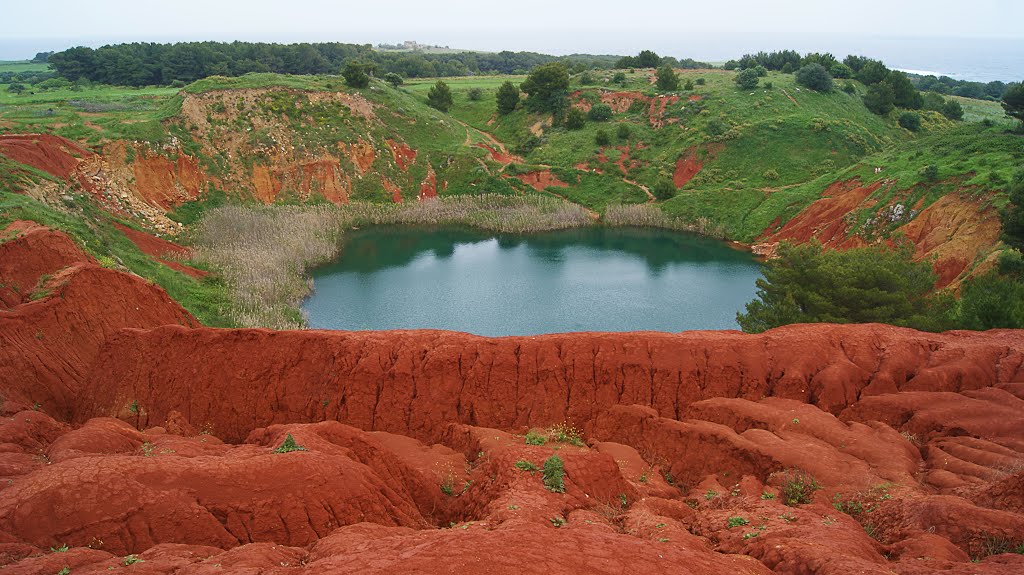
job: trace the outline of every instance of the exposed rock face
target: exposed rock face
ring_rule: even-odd
[[[449,332],[284,332],[203,329],[156,286],[92,263],[65,235],[19,222],[5,231],[0,248],[0,283],[9,286],[0,318],[0,541],[0,563],[11,573],[104,573],[125,567],[127,553],[148,573],[552,573],[889,573],[1016,574],[1024,570],[1024,557],[1013,553],[1024,531],[1024,331],[924,333],[884,326],[798,325],[754,336],[730,332],[583,334],[491,339]],[[564,462],[563,492],[546,488],[539,469],[555,454]],[[544,445],[527,444],[522,433],[559,424],[580,428],[582,441],[564,427]],[[35,299],[20,295],[47,273],[46,294]],[[812,476],[816,484],[794,499],[794,479]],[[289,434],[303,450],[277,453]]]

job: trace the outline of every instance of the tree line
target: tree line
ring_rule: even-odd
[[[49,55],[48,60],[59,76],[71,81],[85,80],[96,83],[135,86],[187,83],[209,76],[239,76],[254,72],[267,72],[298,75],[338,73],[348,62],[357,61],[373,65],[380,74],[395,73],[407,78],[426,77],[525,73],[539,65],[559,61],[571,69],[612,68],[617,58],[613,56],[571,55],[559,57],[529,52],[416,54],[376,51],[372,46],[340,43],[313,43],[283,44],[240,42],[182,42],[173,44],[135,43],[104,46],[100,48],[76,47]]]

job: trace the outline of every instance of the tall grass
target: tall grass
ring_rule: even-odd
[[[609,205],[603,219],[606,224],[614,226],[628,226],[662,228],[666,229],[696,233],[705,236],[724,240],[727,236],[724,227],[705,217],[699,217],[692,221],[670,216],[656,206],[649,204],[640,204],[638,205]]]
[[[526,233],[583,226],[592,222],[581,206],[544,196],[511,197],[498,195],[448,197],[426,202],[392,205],[355,202],[342,207],[326,206],[250,206],[228,205],[208,210],[197,227],[195,242],[197,249],[196,259],[216,268],[229,286],[233,303],[229,316],[240,326],[279,329],[301,329],[307,324],[298,307],[313,287],[306,270],[336,258],[343,230],[355,226],[380,224],[431,225],[465,225],[502,233]]]

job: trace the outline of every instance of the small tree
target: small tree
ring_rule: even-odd
[[[520,92],[519,88],[509,81],[505,81],[501,86],[497,92],[496,98],[497,102],[497,111],[499,115],[505,115],[514,111],[520,102]]]
[[[397,88],[403,84],[404,82],[403,78],[398,73],[386,73],[383,79],[393,87]]]
[[[586,113],[578,108],[574,107],[569,110],[565,120],[565,127],[570,130],[577,130],[583,128],[586,122]]]
[[[596,145],[601,146],[605,146],[610,145],[611,139],[607,131],[603,129],[598,129],[595,134],[595,141]]]
[[[632,65],[639,68],[654,68],[660,65],[661,61],[661,57],[656,53],[650,50],[644,50],[639,53]]]
[[[816,63],[812,63],[802,67],[795,73],[795,79],[797,83],[815,91],[822,92],[831,92],[833,88],[833,82],[832,77],[826,69],[821,65]]]
[[[364,88],[368,86],[370,81],[370,76],[368,72],[368,65],[357,62],[351,61],[346,64],[342,72],[345,81],[348,86],[354,88]]]
[[[869,86],[863,98],[865,106],[872,112],[879,115],[887,115],[894,107],[894,97],[892,89],[887,83],[881,82]]]
[[[949,99],[944,102],[939,110],[942,115],[951,120],[958,121],[963,120],[964,115],[964,111],[960,103],[953,99]]]
[[[21,94],[26,91],[26,87],[19,83],[13,83],[8,86],[7,91],[14,94]]]
[[[611,107],[606,104],[600,103],[593,105],[588,113],[589,120],[598,121],[609,121],[613,116],[613,112]]]
[[[619,124],[616,133],[619,140],[625,141],[629,139],[631,135],[631,130],[628,124]]]
[[[1024,130],[1024,82],[1010,85],[1003,94],[1001,102],[1006,114],[1012,118],[1019,120],[1021,123],[1021,129]]]
[[[626,74],[623,72],[616,72],[612,78],[612,83],[617,84],[621,86],[626,84],[627,80]]]
[[[706,84],[706,79],[701,77],[696,79],[696,85],[703,86]]]
[[[564,106],[570,83],[568,71],[561,63],[556,62],[536,67],[522,84],[521,89],[528,94],[526,105],[528,109],[537,112],[551,112],[557,114]]]
[[[736,77],[735,81],[739,88],[746,90],[753,89],[757,87],[759,81],[759,77],[755,69],[743,69]]]
[[[684,89],[685,90],[690,91],[694,90],[694,83],[691,79],[687,79],[683,87]]]
[[[1000,213],[1002,225],[1002,234],[1001,239],[1010,247],[1020,251],[1024,251],[1024,169],[1017,172],[1006,190],[1009,202]]]
[[[679,79],[677,74],[671,66],[665,65],[658,69],[656,75],[657,76],[656,85],[659,90],[666,91],[673,91],[679,89]]]
[[[829,72],[833,78],[844,79],[852,78],[854,74],[853,70],[845,64],[841,63],[836,63],[830,68]]]
[[[910,131],[915,132],[919,131],[921,127],[921,120],[920,115],[914,112],[908,112],[903,112],[899,117],[898,122],[900,126]]]
[[[451,107],[453,100],[451,91],[447,84],[440,80],[438,80],[428,93],[427,100],[427,104],[431,107],[443,112],[447,112]]]
[[[659,200],[664,201],[673,198],[677,191],[673,181],[667,177],[661,177],[654,185],[652,189],[652,194]]]
[[[470,101],[479,101],[483,99],[483,90],[478,87],[474,87],[467,92],[467,96]]]

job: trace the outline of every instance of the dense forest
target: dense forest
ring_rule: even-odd
[[[357,61],[373,65],[379,75],[394,73],[407,78],[470,75],[494,73],[503,74],[524,73],[539,65],[559,61],[574,69],[611,68],[619,60],[617,56],[572,55],[559,57],[529,52],[502,52],[496,53],[462,52],[437,54],[399,53],[374,50],[370,45],[335,43],[276,44],[241,42],[190,42],[173,44],[139,43],[110,45],[99,48],[77,47],[50,55],[49,60],[58,75],[71,81],[86,80],[97,83],[136,86],[187,83],[212,75],[239,76],[253,72],[268,72],[298,75],[336,73],[348,62]]]

